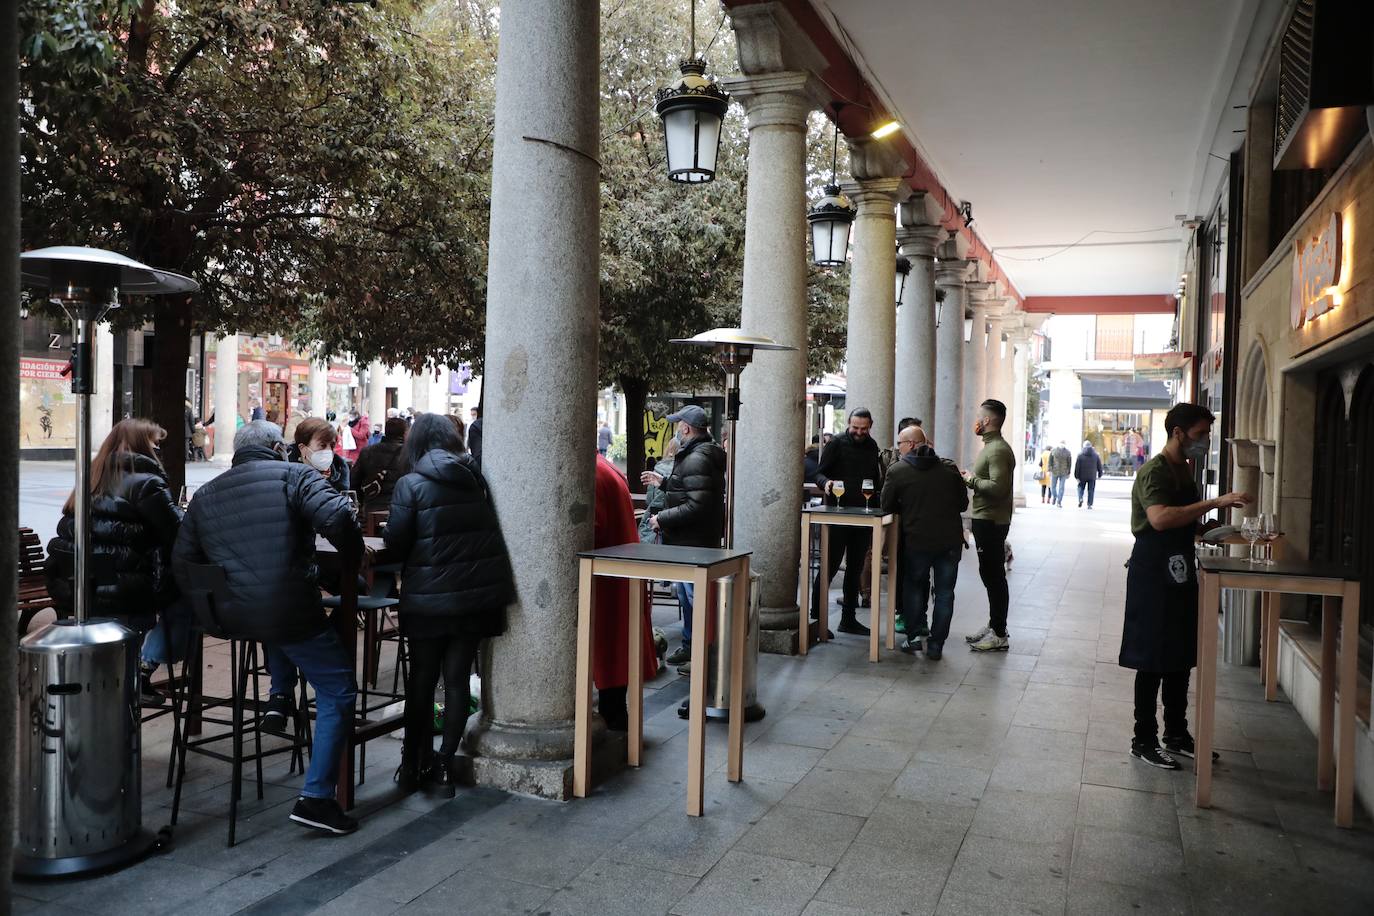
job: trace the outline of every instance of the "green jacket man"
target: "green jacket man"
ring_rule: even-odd
[[[964,471],[966,485],[973,491],[971,529],[977,549],[980,576],[989,595],[989,625],[965,638],[973,651],[1006,651],[1010,648],[1007,627],[1009,593],[1004,562],[1005,545],[1013,513],[1013,481],[1016,465],[1016,457],[1011,447],[1000,434],[1008,411],[999,400],[989,399],[981,403],[973,431],[982,438],[983,446],[974,463],[972,472]]]

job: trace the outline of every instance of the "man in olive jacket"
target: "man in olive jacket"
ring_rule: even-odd
[[[973,491],[971,528],[977,549],[980,576],[988,594],[990,616],[988,626],[966,637],[973,651],[1007,651],[1009,647],[1007,628],[1009,596],[1005,567],[1005,546],[1013,511],[1013,478],[1016,466],[1015,453],[1000,433],[1007,413],[1004,403],[989,398],[981,404],[973,430],[984,442],[971,472],[965,472],[966,485]]]
[[[968,507],[968,491],[955,463],[941,459],[925,441],[921,428],[912,425],[899,432],[897,447],[902,457],[890,467],[881,498],[882,511],[900,513],[901,586],[904,593],[902,607],[907,636],[901,648],[909,654],[920,650],[925,625],[929,578],[934,573],[934,614],[925,648],[928,660],[939,660],[950,628],[963,537],[961,513]]]

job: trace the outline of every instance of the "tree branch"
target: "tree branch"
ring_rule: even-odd
[[[183,72],[204,50],[211,42],[215,28],[208,33],[203,35],[189,48],[185,51],[169,73],[163,84],[164,92],[170,93]]]

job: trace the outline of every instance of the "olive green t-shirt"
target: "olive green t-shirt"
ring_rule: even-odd
[[[1145,462],[1137,473],[1131,494],[1131,530],[1133,535],[1139,535],[1151,528],[1146,511],[1148,507],[1157,505],[1172,506],[1186,506],[1200,501],[1196,485],[1185,465],[1183,469],[1175,469],[1162,452]]]

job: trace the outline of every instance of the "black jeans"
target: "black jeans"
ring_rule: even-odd
[[[980,577],[987,591],[989,604],[989,625],[998,636],[1006,637],[1009,602],[1009,592],[1005,569],[1005,544],[1010,526],[983,519],[972,519],[971,527],[977,550]]]
[[[845,616],[853,616],[859,597],[859,584],[862,576],[865,554],[871,545],[871,534],[867,528],[840,526],[824,526],[822,536],[829,537],[829,569],[818,575],[813,591],[811,612],[813,617],[819,619],[818,611],[822,604],[828,604],[829,586],[843,559],[846,567],[842,587],[842,602]]]
[[[443,676],[445,701],[441,754],[452,755],[457,752],[466,725],[470,693],[469,678],[480,643],[477,638],[451,636],[408,640],[409,674],[406,687],[405,715],[405,743],[412,753],[427,754],[433,747],[433,700],[439,677]]]
[[[1158,745],[1157,699],[1162,692],[1164,727],[1165,737],[1180,737],[1187,734],[1187,713],[1190,670],[1163,673],[1136,671],[1134,713],[1135,720],[1134,744],[1145,747],[1152,747]]]

